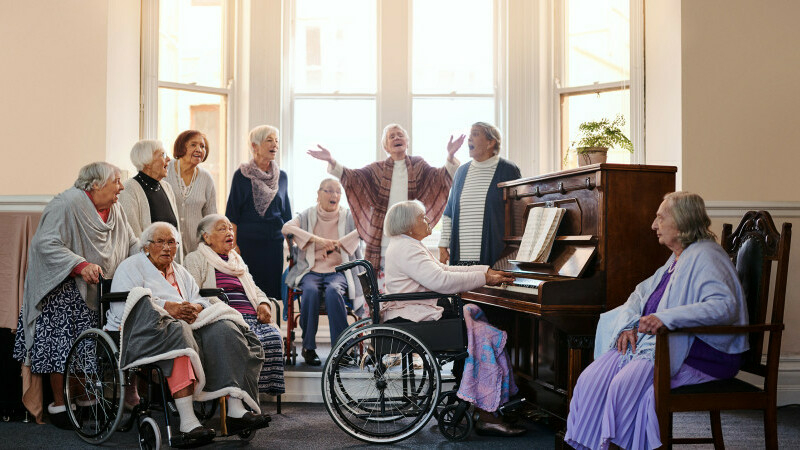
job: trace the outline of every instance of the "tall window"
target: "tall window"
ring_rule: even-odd
[[[294,208],[300,210],[314,204],[319,180],[327,176],[325,165],[306,156],[306,150],[320,144],[330,149],[335,159],[349,167],[356,168],[386,157],[379,141],[383,127],[390,121],[400,121],[411,135],[409,153],[423,157],[434,166],[444,165],[448,136],[468,133],[471,123],[478,121],[496,122],[495,101],[496,44],[493,0],[395,0],[388,2],[373,0],[293,0],[288,2],[288,41],[291,55],[286,86],[289,113],[284,115],[283,154],[292,173],[289,180]],[[462,161],[468,159],[465,145],[458,155]]]
[[[581,123],[606,118],[613,119],[620,114],[627,120],[622,132],[631,138],[630,41],[630,0],[561,0],[556,9],[556,26],[559,49],[556,54],[559,59],[556,65],[556,95],[560,105],[560,154],[563,168],[576,167],[577,159],[572,145],[578,138],[578,127]],[[610,149],[607,161],[611,163],[630,163],[632,154],[622,149]]]
[[[146,104],[150,109],[146,114],[145,122],[149,121],[155,125],[155,130],[145,127],[145,137],[156,137],[164,143],[168,154],[172,154],[172,148],[177,135],[188,129],[196,129],[206,134],[209,142],[209,157],[201,166],[210,171],[216,184],[218,210],[223,211],[227,195],[228,114],[230,90],[229,37],[229,0],[145,0],[153,9],[152,14],[157,14],[158,31],[156,68],[149,66],[145,57],[144,72],[157,73],[156,86],[147,85],[147,74],[144,78],[144,96],[156,89],[157,108]]]

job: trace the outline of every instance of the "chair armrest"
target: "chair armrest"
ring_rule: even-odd
[[[129,292],[113,292],[104,294],[100,300],[100,304],[107,305],[112,302],[122,302],[126,301],[128,296]]]
[[[220,288],[204,288],[199,290],[199,295],[203,297],[217,297],[223,293],[224,293],[224,290]]]
[[[785,328],[783,324],[758,324],[754,325],[731,325],[709,326],[679,328],[672,330],[662,327],[657,331],[656,335],[669,334],[687,333],[698,334],[736,334],[771,331],[781,331]]]
[[[275,317],[276,319],[276,324],[279,329],[280,329],[281,323],[281,302],[276,299],[271,297],[267,297],[270,302],[274,305],[276,313]]]

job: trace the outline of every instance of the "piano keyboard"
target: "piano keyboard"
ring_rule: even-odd
[[[542,282],[544,280],[523,278],[515,278],[512,284],[505,284],[498,286],[486,286],[487,288],[500,289],[528,294],[538,294],[538,287]]]

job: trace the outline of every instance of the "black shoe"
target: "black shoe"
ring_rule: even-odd
[[[211,441],[215,436],[215,431],[214,429],[202,426],[198,426],[190,431],[183,433],[183,438],[187,441]]]
[[[520,436],[526,433],[527,429],[513,425],[502,423],[489,423],[482,421],[478,421],[475,425],[475,433],[482,436],[489,436],[512,437]]]
[[[48,413],[49,415],[50,422],[57,427],[61,429],[69,430],[73,429],[71,421],[66,411],[57,413],[53,414],[54,413]]]
[[[246,412],[243,417],[240,418],[226,417],[227,433],[229,435],[237,434],[243,431],[252,430],[263,428],[268,426],[272,418],[267,414],[258,414],[251,412]]]
[[[301,354],[304,359],[306,364],[312,366],[321,366],[321,361],[314,349],[307,350],[303,348]]]

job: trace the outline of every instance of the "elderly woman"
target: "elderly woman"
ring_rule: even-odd
[[[136,248],[138,241],[127,222],[123,210],[116,204],[120,191],[124,188],[120,181],[119,168],[104,162],[95,162],[82,167],[73,187],[57,195],[45,208],[30,248],[24,287],[23,305],[20,315],[13,357],[29,366],[32,374],[50,374],[54,402],[48,406],[51,422],[65,428],[70,428],[63,399],[63,374],[68,353],[76,338],[85,330],[97,326],[97,284],[100,275],[112,277],[118,265]],[[37,405],[27,405],[39,420],[40,399]]]
[[[112,292],[130,292],[126,301],[112,303],[107,314],[106,330],[121,330],[120,365],[124,369],[147,363],[158,363],[164,371],[180,417],[180,430],[189,439],[210,440],[214,435],[214,430],[202,426],[194,415],[192,400],[203,401],[227,395],[227,425],[229,434],[267,426],[270,418],[261,414],[257,399],[257,382],[263,359],[263,351],[260,343],[240,314],[222,302],[211,303],[199,295],[199,287],[186,269],[174,262],[180,237],[176,229],[168,223],[156,222],[145,229],[141,237],[142,251],[120,263],[112,283]],[[245,410],[244,403],[251,407],[255,413]]]
[[[655,411],[653,384],[655,333],[660,327],[675,328],[711,325],[746,325],[747,313],[742,289],[735,269],[726,253],[715,241],[702,197],[686,192],[676,192],[666,195],[659,208],[652,226],[660,243],[673,252],[665,264],[650,277],[638,285],[625,304],[601,316],[601,322],[608,322],[612,332],[605,353],[586,368],[578,379],[570,405],[565,441],[576,448],[607,448],[611,442],[623,448],[656,448],[661,446],[658,423]],[[749,348],[744,335],[670,335],[671,381],[672,388],[736,376],[741,363],[741,353]]]
[[[269,296],[275,298],[281,298],[281,274],[283,270],[283,237],[281,230],[284,224],[292,218],[291,208],[288,195],[288,179],[286,173],[279,169],[276,158],[279,149],[278,130],[268,124],[252,129],[249,136],[253,158],[248,163],[242,164],[234,174],[225,214],[230,220],[237,235],[237,249],[248,266],[257,286]]]
[[[472,126],[468,140],[469,155],[473,160],[458,168],[453,179],[453,184],[443,216],[441,238],[439,244],[439,258],[442,263],[459,264],[476,264],[493,265],[499,258],[505,246],[503,239],[505,231],[505,204],[501,190],[497,187],[498,183],[521,178],[520,169],[513,163],[500,157],[501,137],[499,130],[488,123],[476,122]]]
[[[438,261],[421,241],[431,233],[431,227],[425,215],[425,208],[419,201],[405,201],[395,205],[387,212],[384,230],[387,236],[391,238],[386,252],[385,287],[388,294],[428,291],[443,293],[458,293],[486,285],[496,285],[513,281],[513,277],[495,271],[484,265],[462,266],[447,266]],[[507,353],[505,349],[506,333],[491,326],[478,306],[469,304],[464,306],[464,314],[467,327],[469,357],[463,364],[462,376],[457,395],[461,398],[474,404],[480,413],[480,420],[476,426],[476,432],[483,435],[516,436],[524,433],[526,429],[502,423],[493,413],[517,392]],[[411,321],[415,322],[438,320],[450,312],[437,304],[437,300],[417,300],[385,303],[380,311],[384,323]]]
[[[355,310],[363,309],[364,300],[360,283],[356,283],[350,271],[339,273],[334,270],[337,265],[361,258],[360,238],[349,210],[339,205],[342,193],[342,187],[337,180],[330,178],[322,181],[318,191],[317,205],[306,210],[284,225],[282,231],[284,235],[292,235],[300,250],[295,263],[286,276],[288,286],[303,289],[300,319],[300,325],[303,330],[303,344],[302,355],[306,363],[313,366],[320,365],[321,361],[316,353],[316,338],[320,301],[324,300],[329,321],[331,342],[335,343],[341,333],[347,326],[347,314],[343,295],[347,292]]]
[[[211,214],[201,220],[197,231],[200,241],[199,248],[187,256],[184,265],[201,288],[223,288],[228,298],[230,306],[240,312],[245,321],[258,338],[264,350],[265,358],[258,380],[258,391],[277,396],[285,392],[281,334],[279,329],[272,323],[271,303],[264,292],[256,286],[241,256],[233,250],[235,243],[235,237],[232,224],[226,217],[218,214]]]
[[[366,257],[378,271],[379,283],[383,281],[383,260],[388,242],[382,238],[385,214],[392,205],[404,201],[418,199],[425,205],[428,216],[434,225],[441,216],[445,206],[453,175],[460,164],[454,155],[463,143],[465,136],[461,136],[454,141],[452,135],[447,146],[447,162],[443,168],[432,168],[420,157],[407,155],[409,141],[408,134],[399,124],[389,124],[384,129],[381,141],[384,149],[389,156],[386,160],[373,163],[361,169],[349,169],[336,162],[326,148],[318,146],[319,150],[309,150],[308,154],[315,158],[328,162],[328,172],[341,180],[360,235],[366,243]]]
[[[187,130],[178,135],[174,143],[173,152],[173,160],[169,162],[166,180],[171,186],[175,194],[179,225],[183,244],[181,254],[185,255],[195,250],[199,242],[196,236],[195,231],[200,220],[207,215],[217,213],[217,201],[215,185],[211,173],[198,165],[206,161],[210,150],[207,138],[204,134],[196,130]]]
[[[170,184],[163,179],[167,176],[170,159],[166,154],[162,143],[157,140],[142,140],[133,145],[130,156],[132,162],[138,171],[134,177],[123,183],[125,190],[119,195],[119,202],[125,212],[134,234],[138,236],[153,222],[166,222],[180,229],[175,198]],[[178,261],[182,260],[183,250],[178,251]]]

